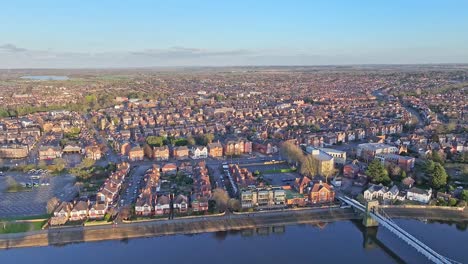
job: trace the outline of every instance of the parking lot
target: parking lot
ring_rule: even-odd
[[[265,181],[274,186],[280,186],[293,184],[296,178],[298,178],[301,176],[297,173],[293,172],[289,173],[278,173],[264,174],[263,177]]]
[[[300,177],[299,173],[293,172],[288,172],[284,173],[280,172],[270,172],[274,170],[287,169],[291,168],[286,164],[283,163],[279,164],[264,164],[244,165],[240,166],[249,169],[253,173],[258,170],[262,174],[265,181],[274,186],[279,186],[286,185],[294,183],[295,179]]]
[[[70,175],[52,176],[42,176],[31,180],[31,174],[19,173],[6,173],[0,177],[0,218],[25,216],[45,214],[46,210],[47,201],[55,196],[61,200],[69,201],[76,195],[77,191],[75,187],[74,188],[75,177]],[[11,176],[19,183],[29,183],[34,186],[23,191],[10,193],[6,192],[6,176]]]

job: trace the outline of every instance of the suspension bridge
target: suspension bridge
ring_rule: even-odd
[[[365,214],[363,220],[364,226],[372,226],[381,225],[402,240],[412,247],[431,261],[435,263],[449,264],[460,263],[450,259],[438,253],[422,242],[410,234],[400,227],[385,213],[383,209],[378,207],[378,201],[372,201],[367,203],[366,206],[355,200],[346,196],[338,196],[337,198],[361,212]]]

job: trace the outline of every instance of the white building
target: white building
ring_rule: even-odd
[[[334,159],[334,163],[340,165],[345,165],[346,161],[346,152],[344,151],[334,149],[330,148],[319,148],[319,150],[324,152],[333,157]]]
[[[430,200],[432,196],[432,189],[426,190],[420,189],[416,187],[410,188],[407,192],[406,198],[409,200],[427,204]]]
[[[389,189],[388,187],[381,185],[372,185],[365,191],[364,192],[364,198],[369,201],[374,199],[391,200],[395,200],[399,194],[399,190],[397,186],[395,185],[393,186]]]
[[[191,151],[192,153],[192,158],[195,159],[200,159],[207,158],[208,156],[208,148],[204,146],[196,146],[198,147],[193,147]]]

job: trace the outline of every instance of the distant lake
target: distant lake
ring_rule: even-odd
[[[40,75],[36,76],[24,76],[20,77],[21,79],[36,80],[68,80],[69,78],[68,76],[64,76],[46,75]]]

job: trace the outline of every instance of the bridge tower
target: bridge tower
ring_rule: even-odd
[[[364,213],[363,220],[363,225],[366,227],[374,227],[378,226],[378,222],[370,216],[370,213],[373,212],[377,211],[379,204],[380,203],[376,200],[371,200],[373,201],[367,201],[366,204],[366,212]]]

